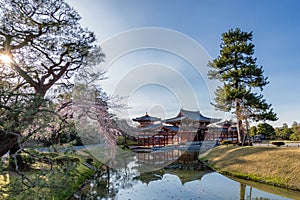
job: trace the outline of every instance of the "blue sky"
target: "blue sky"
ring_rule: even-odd
[[[253,31],[253,42],[255,46],[255,55],[257,59],[257,64],[263,66],[265,73],[269,78],[270,84],[264,89],[263,93],[268,103],[273,105],[274,111],[278,113],[279,121],[269,123],[275,126],[279,126],[286,122],[290,125],[294,120],[300,123],[300,93],[299,89],[300,81],[299,75],[300,71],[300,2],[296,0],[261,0],[247,1],[231,0],[225,1],[205,0],[68,0],[66,1],[77,10],[82,17],[82,24],[96,33],[99,43],[105,45],[111,39],[129,30],[146,27],[154,27],[168,29],[179,33],[189,38],[204,48],[202,54],[203,60],[207,62],[205,52],[211,58],[216,58],[219,54],[219,46],[221,42],[221,34],[229,29],[238,27],[245,31]],[[209,102],[213,100],[213,89],[216,84],[205,80],[204,74],[195,72],[191,63],[187,60],[171,52],[155,49],[146,49],[128,52],[115,60],[108,69],[109,80],[103,82],[104,89],[111,93],[115,94],[119,91],[123,92],[132,85],[137,84],[131,91],[127,91],[127,105],[131,108],[126,111],[128,117],[135,117],[143,114],[147,111],[162,118],[174,116],[180,107],[191,109],[198,109],[205,115],[221,118],[230,118],[230,115],[215,111]],[[128,41],[118,40],[119,47],[126,46]],[[156,37],[150,39],[155,42]],[[104,52],[109,51],[103,47]],[[187,100],[186,96],[190,99],[191,103]],[[116,44],[113,48],[119,48]],[[147,84],[152,80],[153,84]],[[164,79],[168,82],[160,82]]]

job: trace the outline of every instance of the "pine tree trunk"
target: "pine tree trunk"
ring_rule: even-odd
[[[18,143],[18,136],[14,134],[10,134],[5,132],[5,131],[0,130],[0,157],[2,157],[4,155],[12,148]]]
[[[237,127],[238,139],[238,143],[242,143],[242,136],[241,132],[243,131],[241,131],[242,119],[241,121],[238,117],[238,119],[237,122],[238,120]]]
[[[11,150],[14,146],[18,145],[18,133],[21,137],[21,135],[19,132],[9,133],[3,130],[0,130],[0,157],[1,157]],[[42,105],[43,101],[41,100],[33,100],[32,105],[27,107],[35,108],[39,108]],[[34,118],[38,112],[36,111],[31,115],[26,118],[26,123],[30,124],[34,119]],[[44,99],[44,94],[37,94],[36,98]],[[18,120],[19,119],[15,119],[15,124]],[[15,128],[19,125],[14,125],[17,126],[13,128]]]
[[[238,139],[238,143],[241,143],[242,141],[241,132],[241,128],[242,122],[240,112],[240,104],[239,99],[236,98],[235,101],[236,117],[237,119],[237,129]]]

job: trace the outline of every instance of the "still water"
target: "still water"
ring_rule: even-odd
[[[234,180],[212,171],[200,163],[197,159],[198,155],[197,152],[190,152],[171,151],[167,152],[156,152],[135,154],[122,160],[124,166],[113,170],[112,169],[98,174],[70,199],[104,199],[137,200],[176,200],[213,199],[242,199],[246,200],[259,199],[279,199],[300,199],[300,193],[284,189],[251,182],[242,180]]]

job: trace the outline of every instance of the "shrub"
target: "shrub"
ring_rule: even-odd
[[[238,146],[253,146],[252,142],[248,143],[250,142],[245,142],[243,143],[238,143]]]
[[[120,136],[117,138],[117,142],[116,142],[118,146],[124,145],[125,143],[125,138],[123,136]]]
[[[92,164],[93,160],[92,158],[87,158],[86,161],[87,163]]]
[[[60,155],[56,152],[44,152],[40,154],[41,156],[53,158],[57,157]]]
[[[4,166],[4,163],[1,159],[0,161],[0,174],[3,170]]]
[[[296,132],[290,135],[290,140],[295,141],[300,141],[300,133]]]
[[[275,141],[270,144],[275,145],[279,147],[283,145],[285,145],[285,143],[283,142],[277,142]]]
[[[31,167],[36,161],[32,156],[22,152],[22,153],[17,154],[16,157],[17,163],[19,170],[24,171],[28,171]],[[15,164],[15,159],[11,156],[10,155],[9,161],[10,167],[14,168],[16,167]]]
[[[65,156],[60,156],[62,157],[57,157],[55,160],[56,164],[60,166],[68,165],[72,164],[76,163],[74,164],[78,164],[80,163],[80,159],[75,157]]]
[[[232,141],[228,140],[224,140],[220,143],[223,145],[227,145],[232,144]]]
[[[123,148],[128,148],[128,146],[130,146],[137,145],[137,141],[134,140],[130,137],[119,136],[117,139],[117,145],[119,146],[123,146]]]
[[[54,158],[59,156],[59,153],[55,152],[42,152],[32,149],[26,149],[29,153],[35,155],[39,157],[45,157]]]

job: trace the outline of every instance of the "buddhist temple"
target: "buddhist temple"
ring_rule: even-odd
[[[162,146],[178,144],[182,143],[186,143],[199,142],[204,140],[208,130],[208,125],[217,122],[221,120],[219,119],[211,118],[203,116],[199,111],[190,111],[181,109],[175,117],[163,120],[159,118],[150,116],[146,113],[145,116],[134,118],[132,121],[139,122],[138,129],[138,133],[136,137],[139,145],[146,146]]]
[[[238,143],[238,136],[237,132],[236,123],[226,120],[227,121],[220,122],[212,126],[209,126],[209,129],[207,134],[206,137],[207,140],[217,140],[220,142],[227,140],[231,141],[233,143]]]
[[[144,116],[135,118],[134,117],[133,121],[138,122],[139,122],[139,127],[145,127],[151,125],[153,125],[153,123],[161,120],[160,118],[153,117],[148,115],[147,111],[146,114]]]
[[[207,133],[208,128],[207,126],[212,123],[214,123],[220,121],[220,119],[211,118],[203,116],[199,111],[190,111],[181,109],[176,117],[168,119],[167,119],[163,122],[171,125],[180,127],[179,134],[178,132],[178,137],[180,137],[181,142],[195,142],[202,141],[204,140]]]
[[[231,143],[238,143],[238,136],[237,131],[236,124],[230,121],[225,121],[217,124],[221,126],[222,126],[221,131],[221,133],[219,137],[219,141],[222,142],[224,140],[229,140],[233,142]]]
[[[139,123],[140,124],[136,127],[138,128],[138,133],[136,137],[139,145],[146,146],[165,146],[170,144],[174,144],[175,140],[174,138],[178,131],[178,127],[174,126],[169,126],[163,125],[160,118],[149,116],[147,112],[144,116],[135,118],[131,120]]]

